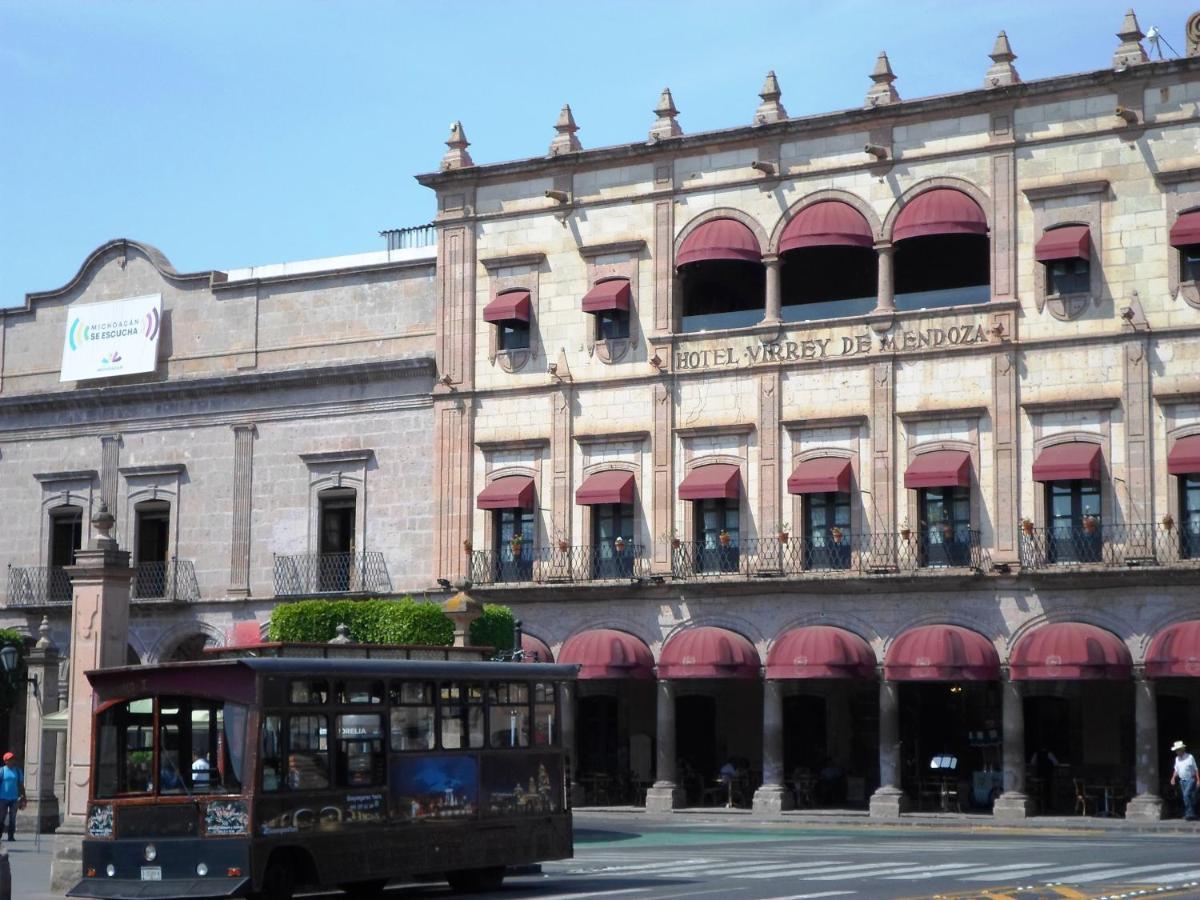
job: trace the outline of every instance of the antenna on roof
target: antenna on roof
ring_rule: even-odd
[[[1152,55],[1157,50],[1157,56],[1160,60],[1164,58],[1162,48],[1164,43],[1175,59],[1179,55],[1162,34],[1160,29],[1156,26],[1151,26],[1145,37],[1152,46]]]

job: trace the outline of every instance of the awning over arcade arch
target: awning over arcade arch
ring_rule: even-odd
[[[843,679],[872,678],[875,672],[875,655],[865,640],[852,632],[833,626],[816,625],[791,629],[775,641],[768,653],[765,676],[769,679]]]
[[[521,638],[522,662],[530,663],[534,662],[545,663],[553,663],[554,659],[548,645],[538,638],[523,632]]]
[[[893,230],[892,238],[894,242],[916,237],[953,234],[986,235],[988,231],[986,218],[982,210],[974,200],[964,192],[950,188],[936,188],[920,194],[906,204],[897,217]]]
[[[1145,669],[1147,676],[1153,678],[1176,677],[1200,677],[1200,620],[1189,620],[1171,625],[1158,632],[1151,642],[1146,655]]]
[[[719,627],[702,626],[685,629],[672,636],[663,648],[658,667],[659,679],[710,678],[754,679],[758,677],[761,661],[752,643],[740,634]]]
[[[634,635],[619,630],[602,628],[583,631],[568,638],[560,649],[557,660],[558,664],[574,664],[580,666],[579,679],[652,679],[654,666],[653,656],[646,644]]]
[[[761,249],[756,237],[749,227],[734,219],[726,218],[717,218],[701,224],[684,239],[675,260],[676,266],[702,261],[715,260],[761,262]]]
[[[812,247],[845,246],[873,248],[874,239],[869,225],[861,213],[848,204],[840,201],[822,201],[804,208],[788,224],[779,240],[779,252]]]
[[[1010,664],[1011,677],[1015,680],[1083,680],[1128,679],[1132,671],[1131,656],[1125,644],[1115,635],[1094,625],[1076,622],[1061,622],[1044,625],[1033,630],[1019,640],[1013,651]]]
[[[999,676],[999,657],[992,643],[982,635],[964,627],[948,624],[934,624],[910,629],[897,637],[887,651],[884,667],[885,678],[896,681],[976,681],[997,680]]]

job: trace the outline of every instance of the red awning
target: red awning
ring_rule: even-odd
[[[643,641],[628,633],[611,629],[592,629],[573,635],[561,647],[557,662],[561,664],[574,664],[580,666],[578,678],[583,679],[612,679],[617,678],[650,679],[654,677],[652,653]]]
[[[1151,642],[1146,655],[1146,674],[1150,677],[1200,677],[1200,620],[1191,620],[1174,624],[1157,633]]]
[[[761,258],[761,249],[753,232],[745,225],[733,219],[719,218],[700,225],[684,240],[675,261],[677,266],[707,260],[725,260],[759,262]]]
[[[897,217],[892,234],[893,242],[921,236],[955,234],[986,235],[988,231],[986,217],[976,202],[966,194],[955,189],[939,188],[924,192],[906,204]]]
[[[658,672],[659,679],[692,678],[732,678],[757,679],[761,662],[751,641],[739,634],[722,628],[702,626],[684,629],[669,639],[664,647],[659,661]]]
[[[239,647],[255,645],[263,642],[260,624],[256,620],[236,621],[228,632],[228,646]]]
[[[1076,622],[1064,622],[1044,625],[1025,635],[1014,648],[1010,662],[1011,677],[1015,680],[1065,679],[1070,680],[1126,679],[1131,676],[1132,667],[1131,656],[1125,644],[1115,635],[1094,625]]]
[[[477,498],[477,509],[533,509],[535,505],[534,496],[534,480],[529,476],[507,476],[495,480],[488,484]]]
[[[526,663],[550,663],[554,661],[553,656],[547,644],[539,639],[522,631],[521,638],[521,648],[522,653],[521,662]]]
[[[850,459],[839,457],[821,457],[802,461],[789,477],[787,483],[788,492],[792,494],[802,494],[835,492],[848,493],[850,489],[852,467]]]
[[[576,492],[576,502],[580,505],[620,504],[630,504],[634,503],[635,483],[634,473],[617,470],[609,470],[592,474],[586,478]]]
[[[786,227],[779,241],[779,252],[810,247],[836,246],[873,247],[874,239],[869,225],[861,213],[848,204],[840,201],[822,201],[802,209]]]
[[[1169,236],[1169,242],[1172,247],[1180,247],[1196,245],[1200,244],[1200,209],[1181,213],[1172,226]]]
[[[617,278],[598,283],[587,292],[582,301],[582,311],[589,313],[593,313],[617,310],[629,311],[631,292],[629,279]]]
[[[874,676],[876,659],[867,642],[856,634],[837,627],[818,625],[792,629],[784,633],[772,646],[768,653],[765,676],[769,679],[797,679],[830,678],[836,679],[869,678]]]
[[[1046,230],[1035,246],[1035,259],[1039,262],[1047,262],[1064,259],[1090,259],[1090,228],[1085,225],[1069,225]]]
[[[905,471],[905,488],[910,489],[956,486],[965,487],[970,486],[971,462],[969,452],[956,450],[938,450],[917,455]]]
[[[1099,480],[1101,473],[1101,448],[1099,444],[1084,442],[1066,442],[1048,447],[1039,454],[1033,465],[1032,475],[1034,480],[1040,482],[1079,480]]]
[[[530,292],[526,290],[514,290],[499,294],[489,303],[485,307],[483,311],[483,317],[485,321],[495,323],[507,321],[530,321],[531,315],[531,305]]]
[[[1195,474],[1200,473],[1200,435],[1191,435],[1176,440],[1167,457],[1168,474],[1177,475]]]
[[[740,475],[738,466],[729,464],[711,464],[696,468],[690,471],[679,486],[678,495],[680,499],[689,501],[716,498],[734,499],[740,496]]]
[[[944,681],[972,681],[995,680],[999,678],[999,658],[993,644],[981,634],[960,626],[945,624],[936,624],[911,629],[898,636],[886,653],[884,670],[886,679],[898,681],[935,680]]]

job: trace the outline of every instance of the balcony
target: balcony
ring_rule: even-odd
[[[135,565],[131,588],[131,600],[138,601],[195,602],[201,598],[192,560],[173,560],[143,563]],[[72,599],[71,581],[64,568],[59,566],[10,566],[8,578],[8,607],[70,606]]]
[[[1077,569],[1127,569],[1153,567],[1200,567],[1200,532],[1155,524],[1111,524],[1097,523],[1090,525],[1036,528],[1023,527],[1020,543],[1020,562],[1023,569],[1032,570]]]
[[[649,575],[649,562],[640,545],[624,541],[619,549],[615,545],[534,547],[525,543],[517,547],[507,546],[498,551],[472,551],[470,580],[475,584],[558,583],[587,583],[605,581],[628,580]]]
[[[274,584],[276,596],[308,596],[322,594],[390,594],[392,588],[383,553],[378,551],[364,551],[357,553],[310,553],[274,556]]]

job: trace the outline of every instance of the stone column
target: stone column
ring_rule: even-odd
[[[1012,680],[1011,673],[1005,673],[1002,682],[1002,710],[1004,791],[994,804],[993,816],[999,820],[1024,819],[1030,815],[1032,804],[1025,791],[1025,735],[1023,709],[1023,695],[1019,682]]]
[[[561,734],[562,744],[567,754],[568,766],[568,781],[567,788],[572,808],[583,803],[582,789],[578,779],[578,751],[575,727],[575,717],[577,684],[573,682],[563,682],[560,697]]]
[[[894,286],[894,247],[890,244],[876,245],[878,264],[877,291],[877,305],[874,313],[890,313],[895,311]]]
[[[69,674],[66,791],[63,823],[59,828],[51,871],[51,891],[64,894],[81,876],[81,847],[88,801],[92,728],[92,690],[85,673],[91,670],[125,665],[128,642],[130,583],[133,575],[128,552],[121,549],[110,535],[114,520],[103,500],[91,521],[95,535],[88,549],[77,551],[75,564],[65,569],[72,582],[71,650]]]
[[[765,267],[765,312],[763,324],[778,324],[781,320],[782,291],[781,286],[781,262],[778,256],[763,256],[763,263]]]
[[[59,649],[51,642],[48,617],[43,617],[36,646],[28,653],[26,661],[29,689],[26,701],[26,735],[23,764],[28,805],[17,817],[18,829],[26,833],[37,829],[41,832],[53,832],[58,824],[58,801],[54,791],[56,735],[43,727],[44,715],[58,711],[59,695],[58,673]]]
[[[1139,666],[1135,672],[1134,688],[1135,694],[1135,779],[1136,795],[1127,805],[1125,817],[1131,820],[1154,821],[1162,818],[1162,800],[1158,793],[1160,786],[1158,755],[1161,751],[1158,741],[1156,687],[1154,681],[1146,677],[1145,669]]]
[[[783,683],[778,680],[770,679],[764,681],[763,720],[763,756],[762,760],[763,784],[756,791],[753,800],[753,811],[758,814],[773,814],[794,808],[794,798],[791,792],[784,787],[783,705],[782,701]]]
[[[898,683],[881,678],[879,698],[879,753],[880,785],[870,799],[870,817],[875,818],[895,818],[907,809],[906,797],[898,786],[900,761]]]
[[[656,781],[648,790],[646,800],[646,811],[669,811],[684,805],[685,798],[683,790],[676,784],[676,733],[675,710],[675,687],[673,681],[659,679],[657,687],[657,752]]]

